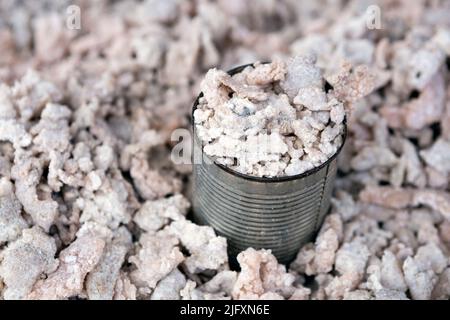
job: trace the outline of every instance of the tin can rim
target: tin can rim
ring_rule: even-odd
[[[204,153],[201,147],[202,157],[205,156],[215,165],[226,172],[232,175],[248,180],[255,182],[268,183],[283,182],[295,180],[304,178],[314,174],[319,171],[326,167],[338,156],[342,149],[345,143],[347,135],[347,127],[346,118],[345,116],[343,121],[344,129],[341,135],[342,139],[342,143],[334,154],[326,161],[320,165],[311,169],[300,174],[288,176],[270,177],[261,177],[244,174],[236,171],[224,165],[218,163],[213,159],[209,156]],[[194,118],[194,113],[198,106],[200,98],[203,97],[203,92],[200,93],[195,100],[192,108],[191,119],[192,131],[194,136],[193,139],[198,139],[196,134]],[[247,64],[235,67],[227,71],[228,75],[233,75],[240,72],[246,68],[250,66],[254,66],[254,62],[249,64]],[[266,60],[263,64],[269,63]]]

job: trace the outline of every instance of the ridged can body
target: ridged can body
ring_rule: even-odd
[[[218,235],[224,236],[228,241],[228,250],[232,262],[238,253],[249,247],[271,249],[273,253],[281,263],[288,263],[293,260],[301,247],[313,238],[320,227],[330,206],[330,200],[337,168],[336,158],[341,148],[326,162],[318,167],[296,176],[265,178],[244,175],[222,165],[214,163],[203,151],[202,145],[196,134],[195,126],[193,126],[193,156],[194,160],[193,171],[193,208],[194,220],[198,223],[212,226]],[[232,74],[241,71],[246,65],[229,71]],[[193,112],[198,104],[198,98],[194,105]],[[345,139],[344,131],[343,144]]]

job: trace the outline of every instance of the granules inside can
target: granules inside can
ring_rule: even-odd
[[[337,156],[340,152],[345,142],[346,128],[342,135],[342,144],[334,155],[321,165],[299,175],[268,178],[245,175],[215,162],[204,153],[201,143],[198,139],[194,124],[193,129],[193,175],[194,181],[193,188],[193,210],[195,222],[212,226],[218,234],[227,238],[230,261],[233,262],[237,254],[249,247],[271,249],[273,253],[281,263],[288,263],[292,261],[301,247],[313,238],[320,227],[329,208],[331,195],[337,168]],[[249,65],[245,65],[232,69],[228,73],[232,75],[241,71]],[[200,94],[193,106],[193,113],[199,102]]]

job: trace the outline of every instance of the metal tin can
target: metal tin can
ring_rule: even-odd
[[[313,238],[320,227],[329,208],[331,195],[337,168],[337,162],[336,158],[345,142],[346,128],[344,130],[342,144],[335,154],[323,164],[299,175],[268,178],[245,175],[215,162],[205,154],[196,133],[195,125],[193,123],[193,211],[194,219],[197,223],[212,226],[218,234],[227,238],[230,262],[234,262],[237,254],[249,247],[270,249],[277,258],[279,262],[287,264],[293,260],[301,247]],[[239,72],[249,65],[245,65],[232,69],[228,73],[232,75]],[[194,104],[192,112],[194,112],[199,102],[200,94]]]

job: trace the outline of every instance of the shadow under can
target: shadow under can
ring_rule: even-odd
[[[226,238],[228,242],[228,251],[231,265],[236,267],[236,255],[249,247],[270,249],[280,263],[287,264],[293,260],[302,246],[313,239],[320,227],[330,207],[330,200],[337,169],[337,156],[340,152],[345,142],[346,134],[346,127],[344,122],[344,131],[342,135],[342,144],[334,155],[321,165],[299,175],[268,178],[244,175],[216,162],[203,152],[201,141],[197,136],[193,120],[193,213],[194,219],[197,223],[213,227],[217,234]],[[249,65],[245,65],[233,69],[227,72],[231,75],[240,72]],[[194,103],[192,114],[198,106],[200,94]]]

